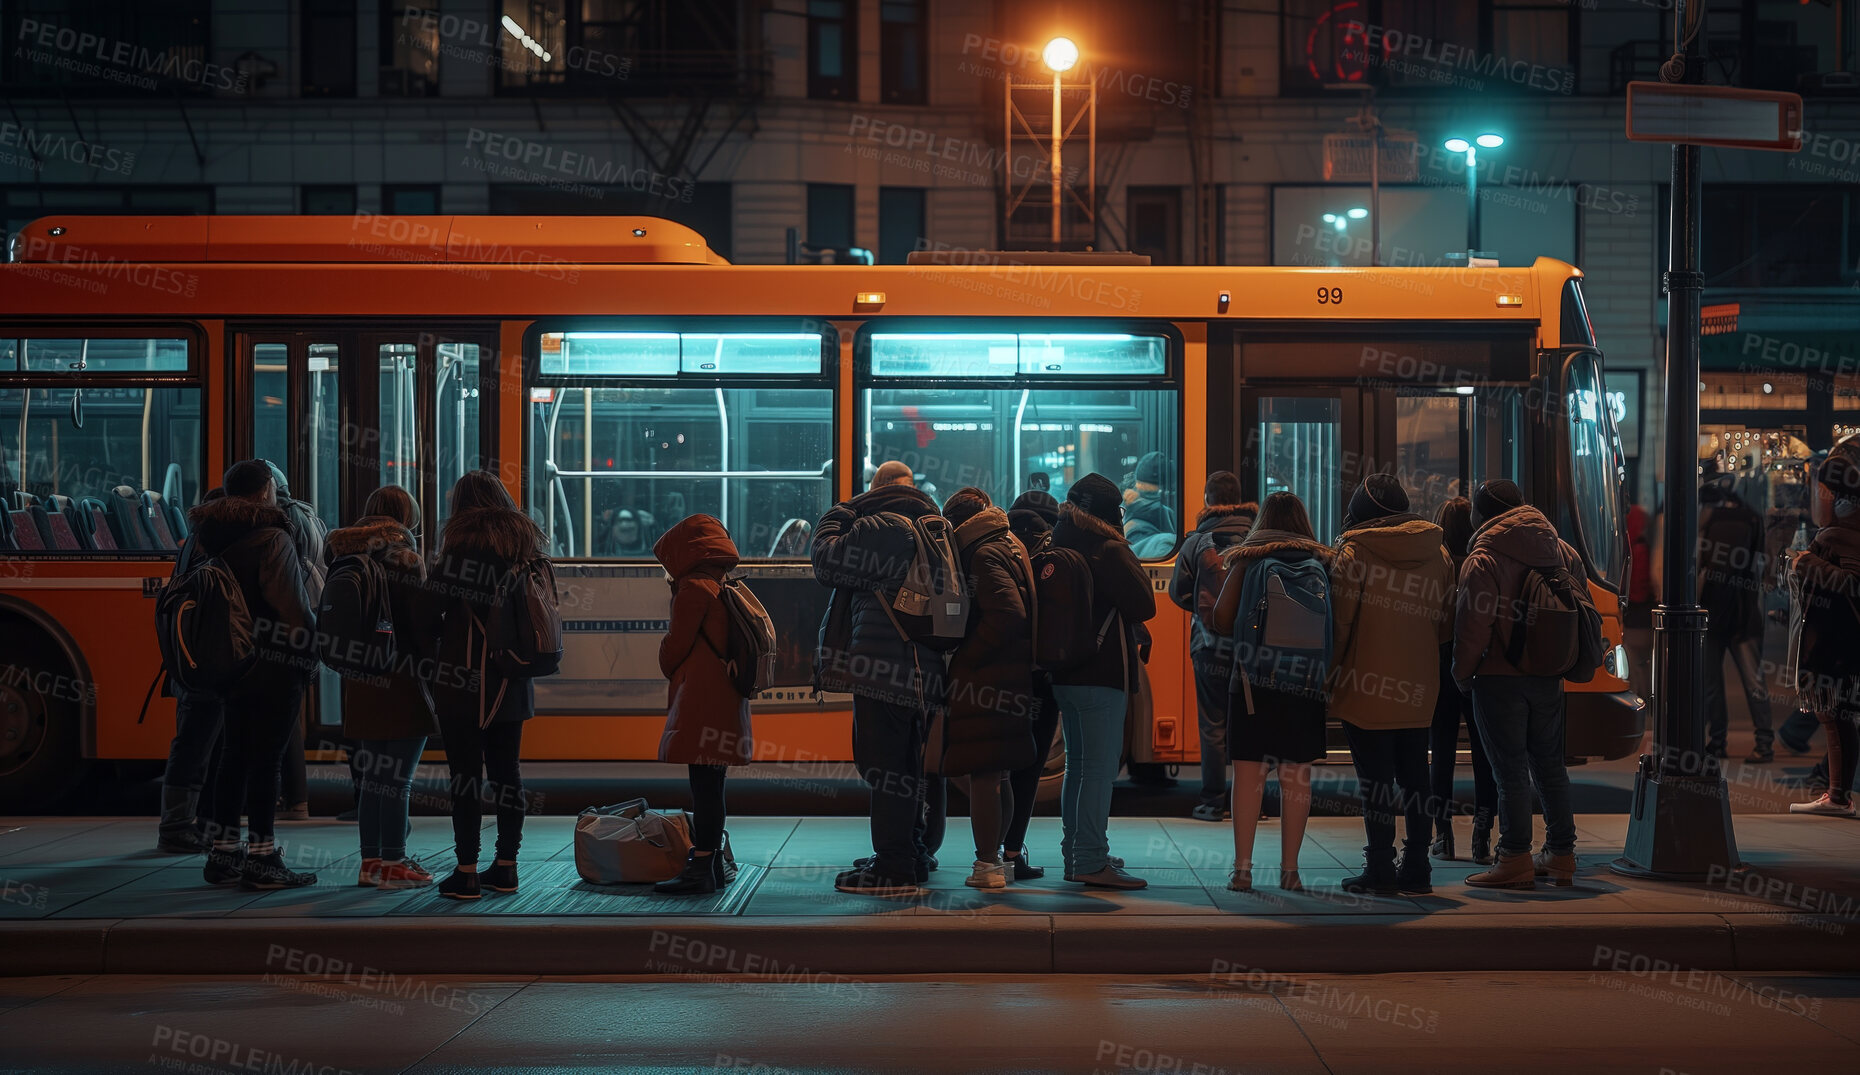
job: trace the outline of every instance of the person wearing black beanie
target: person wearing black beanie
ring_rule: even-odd
[[[1525,504],[1522,492],[1514,482],[1503,478],[1487,480],[1476,487],[1471,498],[1473,524],[1476,530],[1488,521]]]
[[[1396,476],[1377,472],[1366,477],[1353,494],[1349,503],[1344,522],[1345,528],[1392,516],[1407,514],[1410,510],[1410,501],[1407,493]]]
[[[1059,726],[1059,711],[1049,673],[1037,669],[1033,677],[1034,689],[1039,698],[1039,707],[1032,727],[1038,755],[1034,763],[1009,775],[1013,806],[1003,838],[1003,855],[1017,882],[1044,878],[1045,868],[1031,863],[1026,853],[1025,840],[1046,762]],[[1013,503],[1008,513],[1008,527],[1028,553],[1030,563],[1051,545],[1053,527],[1059,519],[1060,503],[1043,489],[1033,488],[1021,494]]]

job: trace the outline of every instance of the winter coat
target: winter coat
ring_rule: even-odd
[[[1698,583],[1699,603],[1709,614],[1707,630],[1715,638],[1730,641],[1763,637],[1764,619],[1761,596],[1766,532],[1761,518],[1733,494],[1726,492],[1719,501],[1701,506],[1698,553]]]
[[[1169,597],[1179,607],[1191,613],[1190,653],[1197,654],[1217,648],[1221,640],[1204,623],[1218,598],[1226,575],[1226,566],[1222,556],[1226,549],[1239,544],[1252,526],[1256,512],[1252,505],[1209,505],[1198,515],[1196,528],[1184,540],[1178,551],[1169,589]]]
[[[1082,666],[1053,673],[1054,686],[1100,686],[1135,691],[1139,673],[1135,628],[1156,616],[1156,606],[1150,580],[1117,526],[1093,515],[1069,501],[1062,504],[1052,537],[1053,546],[1078,551],[1086,560],[1092,576],[1091,621],[1095,632],[1114,611],[1121,622],[1113,624],[1098,652]]]
[[[1577,553],[1559,538],[1554,527],[1539,510],[1526,504],[1487,520],[1474,534],[1459,579],[1454,628],[1453,676],[1464,691],[1475,675],[1522,675],[1504,656],[1513,626],[1524,609],[1522,590],[1528,568],[1566,567],[1580,584],[1586,585],[1586,572]]]
[[[662,534],[652,551],[671,578],[672,595],[669,628],[659,647],[659,667],[669,682],[668,712],[657,759],[669,763],[719,766],[748,764],[752,755],[749,701],[736,691],[725,665],[731,634],[730,615],[721,598],[722,580],[739,564],[739,553],[721,522],[710,515],[692,515]]]
[[[1797,556],[1789,569],[1789,585],[1792,601],[1790,652],[1803,707],[1811,711],[1860,710],[1860,528],[1836,525],[1818,530],[1808,549]]]
[[[437,602],[424,591],[425,567],[412,534],[393,518],[378,515],[362,517],[351,526],[329,532],[323,544],[326,567],[347,556],[368,556],[381,565],[387,578],[389,608],[394,627],[395,663],[384,675],[367,679],[346,678],[343,685],[342,724],[344,736],[358,740],[406,739],[437,734],[438,728],[429,682],[438,672],[437,652],[441,623]]]
[[[319,665],[314,641],[315,617],[305,586],[305,573],[293,541],[290,523],[283,510],[253,498],[228,496],[197,504],[188,514],[190,529],[199,539],[199,553],[221,558],[237,581],[254,624],[256,663],[236,687],[244,687],[282,676],[307,679]]]
[[[520,512],[501,508],[481,508],[458,514],[449,520],[426,583],[444,617],[438,657],[442,671],[433,692],[442,725],[479,721],[480,706],[491,707],[490,722],[501,723],[527,720],[534,715],[533,682],[526,678],[507,679],[494,667],[486,668],[481,652],[484,641],[483,624],[487,621],[504,578],[513,568],[539,556],[528,521]]]
[[[951,655],[941,772],[949,776],[1025,768],[1037,760],[1031,728],[1040,708],[1032,671],[1031,578],[1020,544],[1010,533],[1006,511],[992,506],[969,518],[956,531],[956,541],[972,594],[969,624],[963,643]]]
[[[1332,566],[1333,658],[1330,674],[1330,715],[1367,731],[1431,727],[1438,689],[1440,646],[1453,638],[1455,573],[1439,526],[1410,513],[1375,519],[1343,532]]]
[[[815,684],[817,691],[849,693],[927,711],[943,702],[945,663],[940,652],[903,638],[887,607],[906,577],[916,549],[914,530],[904,521],[937,514],[935,502],[910,484],[891,484],[874,489],[829,509],[815,529],[811,557],[817,581],[834,590],[820,627],[815,662]]]

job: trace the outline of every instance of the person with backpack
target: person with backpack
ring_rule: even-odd
[[[278,506],[287,516],[293,541],[304,569],[306,593],[313,607],[319,602],[323,584],[327,527],[309,503],[292,498],[285,472],[275,462],[260,460],[269,468],[277,493]],[[281,763],[280,796],[277,819],[281,821],[309,821],[308,785],[305,752],[305,721],[301,715],[292,725]],[[310,694],[306,690],[304,703],[309,704]]]
[[[1744,760],[1755,765],[1774,761],[1774,738],[1768,693],[1758,657],[1765,626],[1762,597],[1766,534],[1763,519],[1734,492],[1729,476],[1719,476],[1699,488],[1699,603],[1709,614],[1703,654],[1707,735],[1706,752],[1715,758],[1726,758],[1727,716],[1725,659],[1728,655],[1741,682],[1755,735],[1754,749]]]
[[[729,884],[724,865],[725,779],[729,767],[747,764],[752,758],[751,719],[748,699],[739,691],[729,664],[732,642],[731,615],[724,598],[725,577],[739,565],[739,552],[721,521],[707,514],[688,516],[661,536],[652,550],[666,572],[672,596],[668,630],[659,647],[659,665],[669,684],[668,710],[658,756],[661,762],[686,765],[693,804],[692,847],[680,874],[655,885],[654,891],[666,894],[713,893]]]
[[[920,551],[922,527],[947,527],[933,500],[914,485],[911,467],[895,460],[877,467],[870,490],[827,510],[815,528],[811,558],[817,582],[834,590],[819,631],[815,665],[815,691],[852,693],[855,762],[872,792],[869,807],[873,854],[835,877],[837,890],[875,895],[913,894],[938,865],[925,844],[924,747],[934,710],[944,702],[946,668],[943,653],[923,637],[912,637],[895,606],[909,582],[940,589],[961,581],[959,568],[930,579],[911,579]]]
[[[280,762],[292,723],[298,721],[306,682],[316,667],[314,614],[286,514],[278,507],[271,469],[260,460],[236,462],[223,476],[224,497],[202,502],[189,512],[190,529],[197,535],[203,560],[169,587],[156,609],[179,618],[194,616],[203,622],[158,630],[178,632],[187,656],[164,652],[164,658],[187,692],[205,689],[224,699],[223,749],[214,787],[212,841],[202,876],[211,885],[237,884],[251,891],[314,885],[316,875],[289,870],[276,848],[274,829]],[[236,653],[245,655],[235,663],[212,670],[203,666],[210,652]],[[243,851],[239,836],[241,812],[248,818]],[[202,664],[184,672],[176,663],[192,659]]]
[[[1326,754],[1326,697],[1323,689],[1334,627],[1328,589],[1332,550],[1317,541],[1302,501],[1290,491],[1279,491],[1262,501],[1257,521],[1241,543],[1223,552],[1227,575],[1205,626],[1231,641],[1233,664],[1229,682],[1228,750],[1232,759],[1235,862],[1227,888],[1251,892],[1253,852],[1265,782],[1276,763],[1281,789],[1281,889],[1303,891],[1297,865],[1311,806],[1311,765]]]
[[[161,782],[161,800],[157,850],[169,854],[199,854],[211,848],[211,838],[207,831],[213,812],[212,788],[221,748],[224,713],[222,697],[210,691],[189,691],[176,683],[170,670],[164,667],[162,693],[175,698],[176,729]],[[169,582],[181,577],[204,559],[199,533],[190,533],[181,545]],[[217,501],[226,494],[218,486],[204,495],[203,502]]]
[[[1194,530],[1181,542],[1168,592],[1175,605],[1190,612],[1190,654],[1196,693],[1202,780],[1200,799],[1190,815],[1195,819],[1216,822],[1226,820],[1228,791],[1226,744],[1228,688],[1232,662],[1230,639],[1211,630],[1204,624],[1220,593],[1226,574],[1224,552],[1243,541],[1259,511],[1257,503],[1242,502],[1239,478],[1229,470],[1211,473],[1204,484],[1204,504]]]
[[[1451,637],[1439,646],[1439,683],[1430,735],[1432,757],[1430,770],[1436,833],[1430,852],[1434,858],[1451,861],[1456,857],[1453,832],[1455,771],[1460,728],[1466,728],[1474,780],[1474,814],[1470,858],[1478,865],[1492,865],[1492,832],[1497,810],[1497,786],[1473,715],[1471,700],[1454,685],[1452,672],[1453,642]],[[1473,530],[1470,499],[1456,496],[1441,505],[1434,521],[1442,529],[1443,544],[1452,562],[1453,578],[1457,581],[1466,558]]]
[[[1334,629],[1329,715],[1342,721],[1361,788],[1366,838],[1364,871],[1342,882],[1345,891],[1382,895],[1431,893],[1428,746],[1438,690],[1439,647],[1452,639],[1456,579],[1441,527],[1411,512],[1408,494],[1396,476],[1378,472],[1365,477],[1349,501],[1331,570]],[[1404,842],[1396,863],[1396,815],[1404,816]]]
[[[1109,855],[1108,824],[1113,782],[1120,767],[1126,719],[1132,694],[1139,689],[1139,669],[1135,630],[1156,615],[1155,599],[1146,573],[1123,536],[1122,495],[1113,481],[1094,472],[1074,482],[1062,504],[1052,537],[1052,549],[1074,553],[1073,566],[1062,571],[1057,563],[1035,562],[1038,599],[1043,618],[1042,634],[1068,626],[1090,632],[1079,651],[1051,672],[1066,742],[1066,769],[1061,792],[1062,844],[1066,880],[1094,887],[1129,889],[1145,888],[1148,882],[1124,871],[1121,860]],[[1064,603],[1049,599],[1046,576],[1049,566],[1061,584],[1054,592],[1068,598]]]
[[[319,639],[326,664],[343,676],[342,731],[355,744],[352,757],[360,778],[356,800],[360,857],[358,885],[392,891],[431,885],[433,877],[406,852],[412,782],[428,738],[439,731],[429,681],[441,626],[436,604],[422,588],[427,575],[418,545],[420,512],[408,491],[390,484],[371,492],[355,524],[329,532],[324,547],[326,566],[323,598],[318,607]]]
[[[484,888],[506,893],[518,890],[517,858],[526,810],[519,762],[523,724],[534,715],[533,674],[522,674],[509,650],[511,618],[523,611],[526,598],[544,602],[543,616],[554,611],[553,573],[544,554],[545,538],[537,524],[516,506],[497,476],[481,469],[461,475],[450,491],[451,512],[435,551],[428,586],[444,614],[433,694],[450,770],[450,797],[457,867],[436,889],[447,899],[478,900]],[[495,804],[496,836],[493,865],[479,874],[481,820],[486,799]],[[555,620],[554,659],[560,661],[559,619]],[[536,667],[535,675],[554,671],[547,665]]]
[[[1474,887],[1530,889],[1540,873],[1558,887],[1574,884],[1576,831],[1565,760],[1566,709],[1561,671],[1543,666],[1546,651],[1562,654],[1582,649],[1563,635],[1574,631],[1543,602],[1551,582],[1582,587],[1581,599],[1586,601],[1586,572],[1578,553],[1562,540],[1544,513],[1526,504],[1517,484],[1502,478],[1480,483],[1471,498],[1474,533],[1459,579],[1452,672],[1460,691],[1471,694],[1478,731],[1493,767],[1500,807],[1500,838],[1495,866],[1466,879]],[[1531,857],[1534,791],[1544,807],[1545,837],[1541,854]]]
[[[1032,670],[1032,684],[1038,705],[1031,730],[1035,751],[1033,762],[1010,773],[1012,809],[1003,838],[1003,855],[1014,882],[1044,878],[1046,869],[1029,861],[1025,841],[1060,721],[1050,673],[1036,666]],[[1027,552],[1031,563],[1037,561],[1050,549],[1052,528],[1058,519],[1059,503],[1043,488],[1033,487],[1018,496],[1007,512],[1009,529]]]
[[[1040,700],[1033,679],[1033,631],[1036,614],[1031,558],[1010,530],[1006,512],[994,506],[984,491],[968,486],[949,496],[943,513],[955,529],[955,540],[972,597],[967,635],[951,655],[940,771],[946,778],[965,779],[976,857],[966,884],[977,889],[1005,889],[1013,868],[1001,857],[1006,826],[1015,811],[1010,775],[1039,761],[1032,732]]]
[[[1814,510],[1818,529],[1807,550],[1794,557],[1788,577],[1792,608],[1790,646],[1794,683],[1802,708],[1813,713],[1826,732],[1828,789],[1813,800],[1791,804],[1790,813],[1850,817],[1856,814],[1852,791],[1860,758],[1860,616],[1860,435],[1851,435],[1838,442],[1817,469]]]

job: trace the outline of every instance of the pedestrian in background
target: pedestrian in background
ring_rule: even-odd
[[[1477,865],[1493,864],[1491,837],[1497,810],[1497,789],[1490,762],[1474,719],[1471,698],[1455,687],[1452,673],[1453,641],[1451,637],[1439,646],[1439,682],[1431,731],[1431,803],[1435,810],[1436,834],[1430,853],[1437,859],[1454,860],[1455,850],[1452,822],[1456,812],[1454,798],[1456,759],[1461,726],[1466,729],[1474,781],[1474,815],[1470,856]],[[1466,559],[1473,530],[1470,499],[1456,496],[1441,505],[1434,522],[1441,527],[1443,544],[1452,562],[1453,578],[1457,580]]]
[[[1204,503],[1194,529],[1180,544],[1168,592],[1174,604],[1190,613],[1190,656],[1195,686],[1202,775],[1200,798],[1190,815],[1195,819],[1216,822],[1227,819],[1228,792],[1226,736],[1229,680],[1232,666],[1231,640],[1205,625],[1226,578],[1225,551],[1243,541],[1258,512],[1258,504],[1243,501],[1239,478],[1228,470],[1210,473],[1204,485]]]
[[[1804,709],[1813,713],[1827,733],[1828,790],[1811,801],[1791,804],[1790,813],[1853,817],[1856,811],[1851,792],[1860,763],[1860,630],[1860,435],[1851,435],[1837,444],[1816,472],[1816,522],[1821,525],[1808,549],[1793,560],[1788,579],[1792,598],[1791,655],[1796,689]]]
[[[1718,758],[1727,757],[1727,715],[1725,659],[1729,655],[1744,692],[1756,743],[1745,762],[1766,763],[1773,760],[1773,735],[1768,693],[1758,662],[1765,623],[1762,604],[1765,533],[1763,521],[1735,492],[1727,475],[1707,481],[1699,490],[1699,603],[1708,613],[1703,659],[1707,731],[1706,753]]]
[[[731,634],[730,614],[721,596],[725,578],[739,565],[739,552],[721,521],[707,514],[688,516],[661,536],[652,550],[665,570],[672,593],[669,626],[659,648],[659,665],[668,682],[668,712],[658,754],[660,762],[686,765],[693,804],[692,848],[681,874],[655,885],[655,892],[671,894],[711,893],[728,885],[724,864],[725,784],[728,767],[747,764],[752,758],[751,719],[748,700],[737,691],[726,664]]]
[[[1456,578],[1441,527],[1409,511],[1409,497],[1398,479],[1389,473],[1368,475],[1351,497],[1331,569],[1334,636],[1329,715],[1342,721],[1362,790],[1366,840],[1364,872],[1341,883],[1351,892],[1425,894],[1432,891],[1428,848],[1433,816],[1429,801],[1428,748],[1437,694],[1440,646],[1452,640]],[[1394,845],[1397,815],[1405,819],[1398,865]]]

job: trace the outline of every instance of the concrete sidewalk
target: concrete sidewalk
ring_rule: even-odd
[[[879,898],[834,892],[833,876],[870,847],[866,822],[850,818],[734,818],[729,828],[742,873],[729,890],[707,897],[657,898],[644,886],[595,887],[581,882],[573,869],[572,818],[529,818],[519,892],[459,904],[427,890],[388,893],[356,887],[355,828],[332,821],[282,825],[279,832],[291,865],[320,874],[313,888],[261,894],[208,886],[200,880],[200,858],[156,855],[153,819],[0,819],[0,974],[303,974],[305,961],[401,974],[618,974],[1207,973],[1213,968],[1306,972],[1601,969],[1622,961],[1721,971],[1860,969],[1860,821],[1779,815],[1738,816],[1737,834],[1746,869],[1703,885],[1666,884],[1624,878],[1605,867],[1622,850],[1626,817],[1580,815],[1577,886],[1506,894],[1466,888],[1471,862],[1436,863],[1431,897],[1355,897],[1336,886],[1360,864],[1360,819],[1313,819],[1298,865],[1307,893],[1281,892],[1275,869],[1256,869],[1254,894],[1225,891],[1233,853],[1231,827],[1176,819],[1114,819],[1111,846],[1151,887],[1129,894],[1088,889],[1058,879],[1058,820],[1037,818],[1029,839],[1033,861],[1049,866],[1049,878],[990,894],[967,888],[966,820],[952,819],[942,867],[918,897]],[[448,820],[415,818],[413,850],[438,875],[451,865]],[[1262,824],[1254,860],[1277,864],[1278,825]]]

